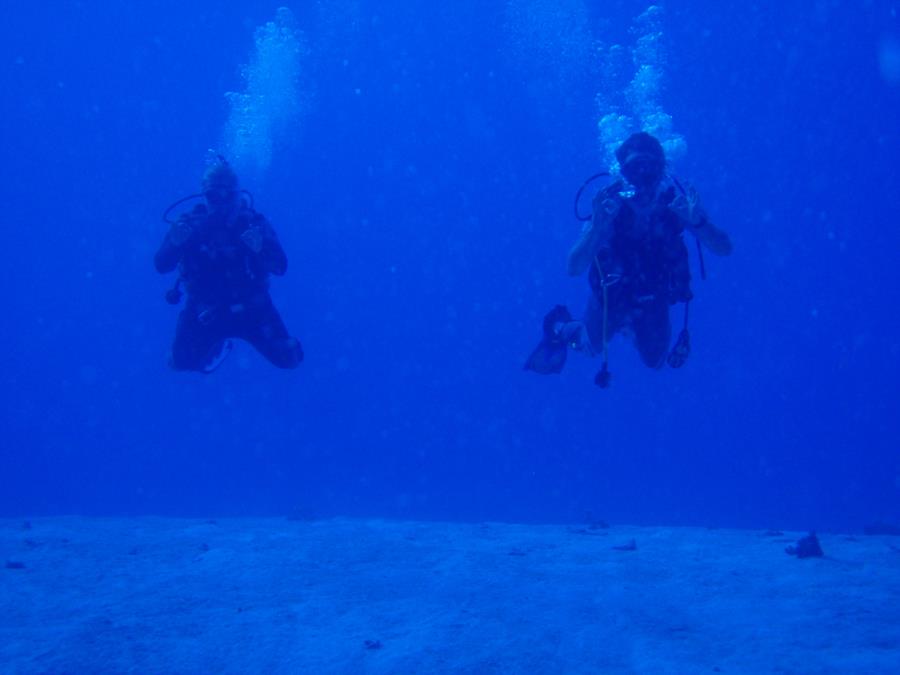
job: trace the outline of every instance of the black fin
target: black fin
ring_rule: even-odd
[[[560,340],[556,340],[550,341],[545,339],[541,341],[528,358],[524,367],[527,370],[532,370],[540,374],[553,374],[561,372],[566,361],[567,353],[566,344]]]
[[[541,341],[528,358],[524,366],[524,370],[532,370],[540,374],[553,374],[561,372],[565,364],[567,356],[567,346],[564,340],[558,335],[558,327],[572,321],[571,313],[564,305],[557,305],[544,316],[542,327],[544,336]]]

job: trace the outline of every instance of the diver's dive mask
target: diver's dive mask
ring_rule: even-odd
[[[639,152],[630,153],[621,166],[621,173],[631,185],[637,188],[648,188],[652,187],[661,181],[664,175],[665,169],[664,163],[655,154]]]
[[[203,190],[203,195],[210,207],[214,209],[231,206],[237,202],[237,191],[230,186],[220,185],[212,185]]]

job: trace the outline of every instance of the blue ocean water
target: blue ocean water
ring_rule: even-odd
[[[0,432],[0,514],[97,514],[375,516],[418,519],[612,522],[841,529],[900,520],[898,214],[900,210],[900,3],[888,0],[763,3],[508,0],[428,4],[339,0],[279,6],[272,4],[59,2],[17,4],[0,28],[2,189],[5,240],[0,259],[5,301]],[[609,147],[635,126],[650,126],[668,143],[674,172],[696,184],[713,219],[735,241],[733,256],[705,259],[709,278],[701,283],[694,254],[693,355],[682,370],[648,371],[621,337],[611,344],[612,388],[600,391],[592,382],[599,363],[572,355],[563,375],[545,378],[521,370],[549,307],[564,302],[579,314],[589,293],[586,280],[566,277],[565,258],[580,229],[571,209],[574,192],[586,177],[609,166]],[[173,279],[155,274],[151,260],[167,229],[160,214],[175,199],[196,191],[209,148],[228,154],[278,233],[290,261],[287,277],[272,280],[274,301],[307,354],[298,371],[279,372],[243,343],[212,376],[172,373],[165,364],[178,312],[162,300]]]

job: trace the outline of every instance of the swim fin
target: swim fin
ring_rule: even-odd
[[[215,371],[225,360],[232,350],[233,344],[231,340],[225,340],[215,349],[211,353],[207,364],[203,367],[202,372],[205,374],[209,374]]]
[[[567,344],[561,335],[561,327],[573,320],[571,314],[565,306],[557,305],[543,319],[543,336],[540,342],[528,358],[524,366],[524,370],[532,370],[540,374],[552,374],[562,372],[567,356]]]

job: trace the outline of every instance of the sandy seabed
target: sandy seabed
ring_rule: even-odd
[[[804,534],[695,528],[544,526],[345,520],[302,522],[279,519],[107,519],[66,517],[0,522],[0,673],[900,673],[900,538],[819,535],[826,557],[802,560],[785,554],[784,547]]]

